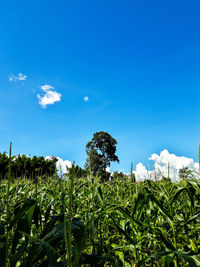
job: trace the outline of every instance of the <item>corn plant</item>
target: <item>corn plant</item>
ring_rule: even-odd
[[[71,172],[69,176],[53,176],[46,179],[39,177],[35,179],[2,179],[0,186],[0,266],[4,267],[69,266],[170,266],[200,266],[200,179],[185,179],[177,183],[172,183],[169,179],[160,181],[148,180],[144,182],[137,183],[126,178],[101,183],[100,177],[91,175],[83,178],[78,178]]]

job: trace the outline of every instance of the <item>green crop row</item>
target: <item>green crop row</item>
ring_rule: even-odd
[[[200,266],[200,181],[196,179],[187,179],[178,183],[173,183],[168,180],[158,182],[148,181],[137,183],[127,178],[115,178],[112,182],[100,183],[98,177],[77,178],[72,175],[66,180],[55,177],[45,179],[39,178],[35,180],[16,179],[2,180],[0,186],[0,266],[10,267],[65,266]]]

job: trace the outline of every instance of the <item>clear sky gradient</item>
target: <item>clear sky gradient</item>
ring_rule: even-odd
[[[121,164],[113,164],[111,169],[129,171],[131,160],[135,166],[139,162],[146,163],[150,155],[165,149],[180,156],[192,157],[197,160],[198,143],[200,138],[200,1],[171,0],[167,1],[132,1],[103,1],[69,1],[65,0],[55,1],[36,0],[32,1],[0,1],[0,152],[9,150],[9,141],[13,141],[13,154],[54,155],[74,162],[83,167],[86,158],[85,147],[95,131],[107,131],[118,141],[117,152]],[[57,102],[42,107],[38,95],[42,97],[49,92],[41,90],[45,84],[53,87],[49,94],[54,97],[56,91],[61,97]],[[21,79],[19,73],[28,76]]]

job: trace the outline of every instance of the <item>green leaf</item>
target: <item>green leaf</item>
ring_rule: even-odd
[[[153,260],[153,258],[157,259],[167,255],[172,254],[177,255],[177,256],[182,258],[183,259],[188,263],[190,267],[198,267],[198,265],[196,264],[194,259],[190,256],[189,256],[185,253],[175,250],[176,251],[159,251],[155,253],[154,253],[147,257],[143,260],[137,263],[136,267],[139,267],[147,261],[152,258]]]
[[[47,256],[48,261],[51,267],[56,267],[58,266],[55,254],[54,255],[54,251],[52,247],[46,242],[42,241],[43,242],[38,242],[39,246],[41,246],[45,252],[45,253]]]
[[[171,205],[173,203],[184,190],[186,190],[186,188],[185,187],[181,187],[177,189],[176,189],[173,195],[171,201]]]
[[[28,223],[29,231],[31,230],[31,226],[33,217],[34,209],[35,211],[36,204],[32,205],[28,210],[27,215],[28,219]]]
[[[180,221],[178,225],[177,226],[177,234],[184,226],[192,224],[190,223],[194,221],[200,216],[200,212],[198,212],[198,213],[190,217],[188,220],[184,221]]]
[[[45,224],[46,226],[48,219],[49,221],[49,217],[53,202],[51,201],[48,205],[46,210],[45,217]]]
[[[10,230],[20,219],[21,218],[25,215],[26,211],[32,206],[36,204],[36,201],[32,199],[27,199],[23,205],[20,207],[19,205],[16,209],[16,212],[14,220],[12,221],[8,228]]]
[[[100,186],[97,187],[99,188],[97,188],[102,201],[103,201],[103,195],[102,190]]]
[[[148,188],[145,187],[145,189],[148,193],[150,198],[159,208],[162,212],[168,219],[170,222],[170,224],[173,220],[173,218],[171,216],[165,209],[161,204],[159,200],[150,192]]]
[[[196,264],[194,259],[190,256],[189,256],[185,253],[178,251],[174,251],[174,255],[175,254],[180,257],[182,258],[187,262],[188,262],[190,267],[196,267],[199,265]]]
[[[161,229],[157,227],[154,229],[159,235],[158,241],[160,237],[160,239],[161,239],[167,248],[171,250],[175,250],[175,248],[171,242],[165,237],[163,233],[163,229]]]
[[[110,217],[112,220],[115,226],[116,226],[120,233],[122,233],[131,244],[135,245],[135,243],[133,239],[118,225],[114,220],[112,217]]]

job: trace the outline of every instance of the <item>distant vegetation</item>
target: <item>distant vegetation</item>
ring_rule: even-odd
[[[116,146],[117,142],[111,135],[106,132],[101,131],[94,134],[92,140],[87,143],[86,148],[87,157],[85,166],[85,170],[77,165],[73,164],[72,168],[68,168],[68,172],[75,175],[78,178],[87,176],[90,171],[93,175],[97,175],[101,177],[101,181],[109,180],[110,173],[106,171],[106,168],[109,167],[111,162],[115,161],[119,162],[119,160],[115,153],[116,153]],[[48,160],[41,156],[37,157],[38,156],[29,157],[31,156],[22,155],[12,156],[10,157],[4,152],[0,154],[0,179],[7,179],[9,174],[9,167],[10,169],[10,175],[14,178],[19,177],[29,179],[34,179],[37,177],[49,177],[57,174],[57,170],[56,166],[57,158],[53,156]]]
[[[13,178],[17,178],[18,177],[30,179],[34,179],[35,177],[42,176],[48,177],[54,175],[56,171],[56,166],[57,158],[53,156],[51,160],[45,160],[45,158],[41,156],[38,157],[36,156],[31,157],[23,155],[12,156],[10,159],[7,154],[4,152],[5,153],[0,153],[0,178],[3,179],[8,178],[9,169],[10,167],[12,179]]]

